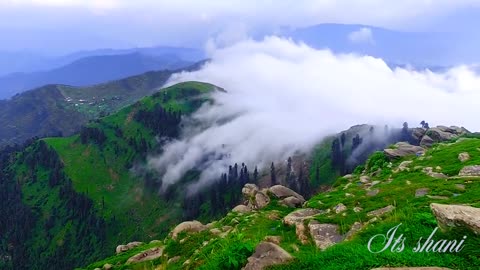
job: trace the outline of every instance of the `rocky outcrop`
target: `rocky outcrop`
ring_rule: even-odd
[[[181,223],[175,227],[173,231],[171,232],[172,238],[172,239],[176,240],[179,234],[183,232],[187,232],[192,233],[200,232],[209,228],[198,221],[187,221]]]
[[[261,242],[256,248],[254,254],[248,258],[248,262],[244,268],[241,269],[248,270],[261,270],[274,265],[284,264],[293,259],[293,257],[286,251],[277,245],[273,243],[269,242]]]
[[[276,197],[280,199],[281,199],[293,196],[294,197],[298,198],[300,200],[305,201],[304,197],[292,190],[288,188],[281,185],[274,185],[268,189],[270,193],[271,193]]]
[[[164,248],[162,247],[155,247],[150,249],[149,249],[133,256],[128,259],[126,263],[127,264],[142,262],[144,261],[153,260],[162,256],[163,254]]]
[[[424,154],[425,150],[425,149],[419,146],[410,145],[409,143],[405,142],[399,142],[394,145],[394,149],[388,148],[383,150],[385,154],[388,158],[393,159],[399,158],[410,155],[415,155]]]
[[[238,205],[232,209],[232,212],[239,213],[246,213],[251,212],[251,210],[248,206],[242,205]]]
[[[420,141],[420,146],[423,147],[431,147],[435,141],[430,137],[430,136],[426,135],[425,136],[424,135]]]
[[[116,254],[118,254],[124,252],[141,245],[144,243],[142,242],[131,242],[125,245],[120,245],[116,247]]]
[[[247,184],[242,188],[242,192],[246,201],[246,203],[250,209],[261,209],[263,208],[270,203],[270,199],[267,195],[267,194],[262,191],[260,191],[258,187],[254,184]]]
[[[317,221],[314,220],[309,222],[308,227],[311,235],[316,245],[320,250],[324,250],[329,247],[343,240],[343,238],[340,234],[338,225],[332,224],[321,224]]]
[[[465,177],[472,176],[476,177],[480,176],[480,165],[473,165],[469,166],[466,166],[460,170],[459,175],[460,176]]]
[[[427,131],[427,135],[437,142],[447,141],[458,137],[459,136],[454,130],[447,127],[442,126],[438,126],[430,129]]]
[[[443,230],[447,230],[456,227],[460,227],[465,228],[470,230],[476,234],[480,234],[480,208],[473,207],[460,205],[448,205],[432,203],[430,206],[436,218],[439,225]]]

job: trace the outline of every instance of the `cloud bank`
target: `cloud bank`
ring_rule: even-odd
[[[163,155],[149,158],[149,165],[161,173],[164,187],[174,183],[189,169],[200,168],[203,172],[198,183],[191,187],[193,191],[200,185],[218,178],[230,164],[245,162],[252,170],[255,165],[264,166],[274,161],[283,160],[297,151],[307,152],[327,134],[335,133],[360,123],[399,126],[406,120],[414,127],[422,120],[428,121],[431,126],[438,124],[459,125],[474,130],[479,130],[480,100],[480,78],[469,67],[459,66],[441,73],[434,73],[427,70],[419,71],[396,68],[392,70],[380,59],[352,54],[336,55],[327,50],[315,50],[305,45],[274,37],[269,37],[260,42],[249,40],[212,52],[212,61],[196,72],[175,74],[169,84],[193,80],[209,82],[226,89],[228,93],[214,93],[215,104],[201,109],[185,122],[188,127],[190,121],[204,124],[195,130],[187,127],[180,139],[167,145]]]
[[[351,42],[356,43],[361,43],[374,44],[374,40],[372,31],[371,29],[366,27],[363,27],[358,30],[350,33],[348,36],[348,38]]]

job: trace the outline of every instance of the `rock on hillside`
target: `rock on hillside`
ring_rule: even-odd
[[[480,208],[476,208],[468,206],[458,205],[447,205],[432,203],[431,208],[441,228],[445,230],[455,227],[463,227],[468,229],[472,231],[476,234],[480,234]]]

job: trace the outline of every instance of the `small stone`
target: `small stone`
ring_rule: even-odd
[[[362,209],[364,208],[358,207],[354,207],[353,211],[356,213],[358,213],[364,210]]]
[[[460,190],[464,191],[465,189],[465,185],[463,184],[456,184],[455,187]]]
[[[361,176],[360,178],[360,182],[364,183],[364,184],[369,182],[370,181],[370,177],[366,176]]]
[[[421,189],[417,189],[415,192],[415,196],[416,198],[423,197],[427,194],[428,194],[429,190],[428,188],[419,188]]]
[[[113,266],[112,265],[107,263],[107,265],[106,263],[103,267],[104,270],[109,270],[113,269]]]
[[[273,243],[279,245],[281,241],[281,236],[266,236],[264,239],[265,241]]]
[[[464,153],[460,153],[458,156],[458,159],[462,162],[468,161],[470,158],[470,156],[468,152],[462,152]]]
[[[338,214],[342,212],[347,210],[347,207],[342,203],[339,204],[334,207],[335,212]]]
[[[268,242],[261,242],[255,249],[254,254],[248,258],[248,262],[243,269],[246,270],[257,270],[264,269],[270,266],[282,264],[286,263],[294,258],[287,252],[276,244]]]
[[[354,235],[358,232],[363,228],[363,224],[359,222],[355,222],[345,236],[345,239],[348,240],[352,239]]]
[[[222,231],[221,230],[217,228],[212,228],[214,229],[210,229],[210,233],[215,234],[213,235],[218,235],[222,233]]]
[[[373,189],[375,190],[370,190],[367,192],[367,196],[368,196],[372,197],[377,195],[378,194],[380,190],[378,189]]]
[[[375,210],[371,211],[367,213],[367,216],[371,216],[378,217],[383,215],[389,212],[390,212],[395,209],[395,207],[391,205],[388,205],[388,206]]]
[[[372,187],[382,182],[377,180],[375,181],[373,181],[370,185],[370,187]]]
[[[407,185],[411,185],[411,181],[407,180],[406,183]]]
[[[345,196],[348,197],[354,197],[354,195],[350,193],[345,193]]]
[[[440,196],[434,195],[430,196],[432,195],[427,195],[428,198],[436,200],[444,200],[449,199],[449,198],[445,196]]]
[[[182,257],[178,256],[177,256],[170,258],[167,262],[167,264],[171,264],[176,262]]]

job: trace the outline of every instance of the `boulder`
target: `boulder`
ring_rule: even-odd
[[[128,259],[126,263],[127,264],[142,262],[144,261],[153,260],[162,256],[163,254],[164,247],[156,247],[149,249],[133,256]]]
[[[424,136],[423,136],[420,142],[420,146],[423,147],[431,147],[433,145],[434,141],[430,136],[426,135]]]
[[[320,250],[324,250],[329,247],[339,242],[343,239],[339,232],[339,228],[338,225],[332,224],[321,224],[317,221],[314,220],[309,222],[308,227],[311,235],[316,245]]]
[[[459,175],[460,176],[466,177],[471,176],[480,176],[480,165],[472,165],[470,166],[466,166],[460,170]]]
[[[253,203],[255,209],[261,209],[268,205],[270,201],[270,198],[265,194],[261,192],[257,192],[255,196],[255,200],[254,205]]]
[[[413,128],[412,131],[411,136],[412,134],[412,136],[416,141],[420,141],[423,136],[425,135],[426,131],[426,129],[422,128]]]
[[[131,242],[125,245],[120,245],[116,247],[116,254],[118,254],[124,252],[141,245],[144,243],[142,242]]]
[[[183,222],[176,226],[172,232],[172,237],[175,241],[181,232],[186,232],[193,233],[200,232],[207,229],[207,226],[204,225],[200,222],[195,220],[193,221],[189,221]]]
[[[107,263],[108,264],[103,265],[103,269],[105,270],[109,270],[113,269],[113,266],[112,265]]]
[[[257,186],[253,184],[244,184],[246,185],[242,188],[242,192],[247,203],[249,208],[252,209],[260,209],[266,206],[270,202],[270,198],[267,196],[265,192],[259,190],[258,186]]]
[[[316,209],[306,208],[308,209],[300,209],[293,212],[284,217],[283,222],[284,224],[292,226],[295,226],[297,238],[299,239],[301,243],[305,244],[308,243],[308,237],[306,233],[306,229],[304,223],[305,220],[311,219],[315,216],[324,212],[321,211]]]
[[[430,206],[436,218],[440,228],[444,230],[447,230],[454,227],[460,227],[465,228],[470,230],[476,234],[480,234],[480,208],[470,207],[472,206],[454,205],[448,205],[432,203]]]
[[[458,159],[462,162],[468,161],[470,158],[470,156],[468,152],[462,152],[464,153],[460,153],[458,156]]]
[[[289,207],[294,208],[302,206],[302,205],[305,201],[293,196],[291,196],[284,199],[280,202],[281,204],[286,206]]]
[[[248,262],[242,270],[261,270],[274,265],[284,264],[293,259],[293,257],[287,252],[276,244],[268,242],[261,242],[256,248],[254,254],[248,258]]]
[[[376,210],[371,211],[367,213],[367,216],[372,217],[379,217],[385,214],[394,210],[395,208],[394,206],[390,205],[387,206]]]
[[[410,145],[409,143],[405,142],[399,142],[395,144],[395,148],[393,149],[388,148],[383,150],[385,154],[388,158],[393,159],[400,158],[405,156],[412,155],[418,155],[422,154],[423,155],[425,151],[425,149],[419,146]]]
[[[243,188],[242,189],[242,193],[247,201],[254,198],[255,194],[259,191],[258,185],[257,187],[255,184],[245,184]]]
[[[435,141],[438,142],[447,141],[458,137],[458,136],[454,130],[447,127],[437,126],[439,127],[432,128],[428,130],[427,135]]]
[[[267,190],[271,193],[276,197],[280,199],[281,199],[293,196],[303,201],[305,201],[304,197],[292,190],[288,188],[281,185],[275,185],[271,187]]]
[[[251,210],[248,206],[242,205],[238,205],[232,209],[232,212],[239,213],[247,213],[251,211]]]

